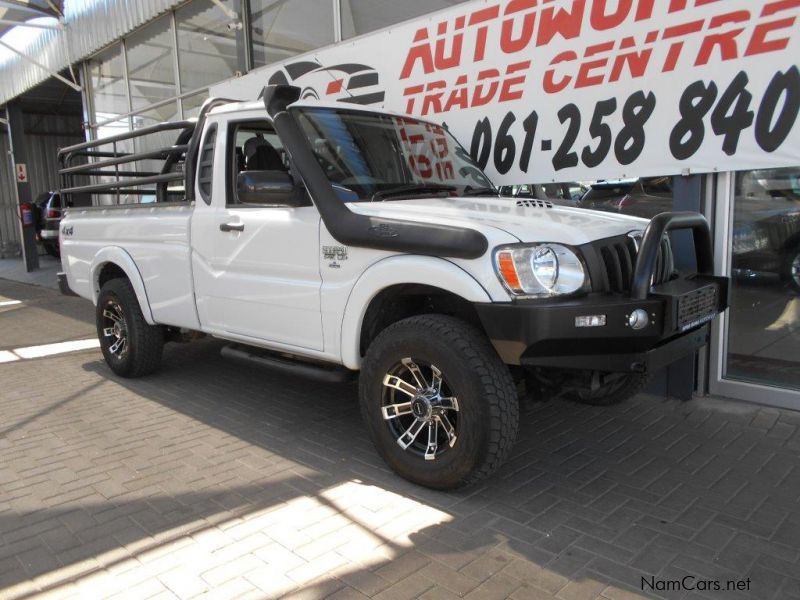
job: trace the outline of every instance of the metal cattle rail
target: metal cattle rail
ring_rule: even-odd
[[[121,189],[130,194],[153,194],[153,189],[140,189],[144,186],[156,185],[155,193],[157,202],[166,201],[169,194],[168,186],[170,182],[184,180],[184,174],[180,168],[175,168],[186,155],[196,124],[194,119],[157,124],[153,126],[78,144],[60,149],[58,154],[61,182],[61,194],[67,206],[72,205],[73,194],[115,193],[118,205]],[[119,143],[166,131],[177,131],[175,144],[142,152],[126,152],[119,150]],[[135,163],[144,160],[163,160],[160,172],[136,170]],[[80,179],[91,177],[113,177],[113,180],[79,184]],[[134,169],[120,169],[121,165],[132,165]],[[99,148],[111,145],[111,151]]]
[[[236,101],[224,98],[209,98],[203,104],[196,119],[167,122],[104,138],[78,144],[60,149],[58,155],[62,197],[66,206],[72,206],[73,195],[78,194],[94,195],[104,193],[116,193],[116,204],[119,204],[120,190],[125,190],[127,194],[152,195],[153,189],[140,189],[155,184],[156,203],[166,202],[169,195],[180,194],[185,201],[194,201],[194,184],[197,165],[197,154],[204,123],[209,112],[216,107]],[[177,131],[176,139],[173,145],[135,153],[119,151],[118,143],[166,131]],[[120,169],[120,165],[129,165],[143,160],[162,160],[163,164],[158,172],[133,169]],[[79,184],[79,178],[113,177],[113,181],[101,181]],[[184,181],[183,189],[175,192],[169,190],[168,184],[175,181]],[[101,150],[100,147],[111,145],[111,150]]]

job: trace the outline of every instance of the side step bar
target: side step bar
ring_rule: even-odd
[[[238,344],[232,344],[222,348],[221,355],[226,358],[251,365],[255,365],[309,379],[332,383],[339,383],[351,381],[355,377],[355,372],[337,365],[326,366],[320,363],[312,363],[289,359],[265,350]]]

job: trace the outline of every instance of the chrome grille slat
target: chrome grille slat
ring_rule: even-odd
[[[626,245],[620,246],[615,246],[619,259],[620,269],[622,277],[622,282],[630,282],[633,274],[633,262]]]
[[[596,241],[594,245],[603,268],[602,277],[595,282],[595,291],[601,291],[624,294],[630,292],[633,273],[635,267],[637,254],[637,242],[628,235]],[[674,267],[672,254],[669,240],[665,237],[660,246],[653,274],[653,286],[667,281],[671,278]]]
[[[616,292],[620,292],[624,291],[624,283],[621,270],[616,252],[613,247],[606,247],[601,249],[601,252],[606,269],[607,278],[610,287],[610,291]]]

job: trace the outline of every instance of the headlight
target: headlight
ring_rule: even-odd
[[[574,293],[588,287],[588,278],[582,261],[577,252],[561,244],[547,243],[530,245],[514,245],[497,248],[495,252],[495,269],[502,283],[514,296],[531,297],[544,297]]]
[[[741,226],[734,229],[733,236],[732,249],[734,254],[742,254],[767,249],[769,245],[769,239],[768,235],[763,229],[750,226]]]
[[[537,282],[545,289],[552,289],[558,280],[559,270],[559,262],[553,249],[548,246],[541,246],[534,249],[531,261],[533,274]]]

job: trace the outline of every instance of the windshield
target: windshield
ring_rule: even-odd
[[[474,193],[497,194],[490,181],[453,137],[441,126],[401,116],[326,108],[312,108],[304,107],[295,109],[299,124],[309,141],[316,157],[338,195],[344,201],[384,200],[391,198],[427,196],[440,194],[455,195]]]

